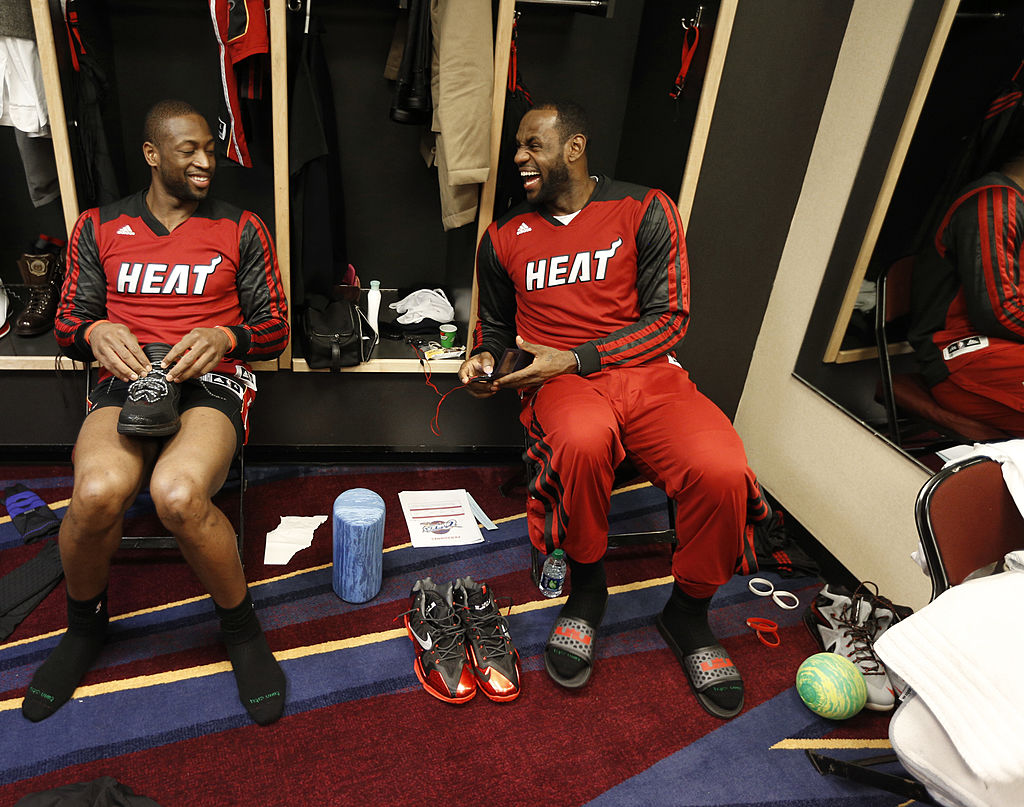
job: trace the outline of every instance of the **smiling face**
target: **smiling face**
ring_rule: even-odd
[[[207,196],[215,170],[215,141],[205,120],[200,114],[169,117],[162,125],[157,142],[147,141],[143,146],[146,160],[153,169],[153,183],[168,195],[183,202],[197,202]]]
[[[547,107],[528,111],[522,119],[516,136],[517,148],[514,160],[520,172],[527,200],[533,205],[548,205],[571,190],[571,180],[567,158],[569,141],[564,141],[557,127],[557,112]]]

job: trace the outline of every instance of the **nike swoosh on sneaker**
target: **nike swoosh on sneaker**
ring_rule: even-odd
[[[433,638],[428,633],[426,639],[421,638],[415,631],[410,629],[410,631],[420,646],[425,650],[430,650],[433,646]]]

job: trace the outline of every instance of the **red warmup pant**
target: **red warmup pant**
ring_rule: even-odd
[[[959,361],[949,364],[950,376],[932,388],[932,393],[937,402],[945,408],[991,425],[1016,437],[1024,437],[1024,344],[1007,343],[996,348],[969,354]]]
[[[749,469],[741,440],[725,414],[699,392],[684,369],[667,361],[635,367],[612,368],[583,377],[574,375],[556,376],[524,399],[521,420],[528,433],[527,455],[534,470],[527,509],[530,541],[545,554],[560,546],[573,559],[587,564],[602,559],[607,548],[608,512],[615,468],[627,455],[646,478],[676,501],[678,546],[672,560],[672,576],[691,597],[708,598],[735,573],[740,557],[752,555],[752,532],[746,529],[748,508],[759,508],[755,521],[767,514],[754,473]]]

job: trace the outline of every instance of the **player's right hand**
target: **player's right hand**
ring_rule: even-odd
[[[493,357],[489,352],[485,351],[469,357],[462,364],[458,372],[459,378],[471,395],[477,398],[490,398],[498,389],[497,385],[486,378],[493,372],[495,362]]]
[[[146,374],[152,369],[152,365],[135,336],[126,325],[103,320],[94,325],[89,333],[89,344],[98,363],[113,375],[121,380],[129,383]]]

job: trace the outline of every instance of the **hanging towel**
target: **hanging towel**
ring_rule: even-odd
[[[1021,686],[1021,671],[1024,667],[1024,642],[1020,629],[1020,611],[1024,598],[1024,572],[1013,571],[972,580],[949,589],[924,608],[889,628],[874,644],[875,651],[887,667],[907,682],[933,713],[968,766],[985,781],[1004,783],[1024,778],[1024,690]]]

